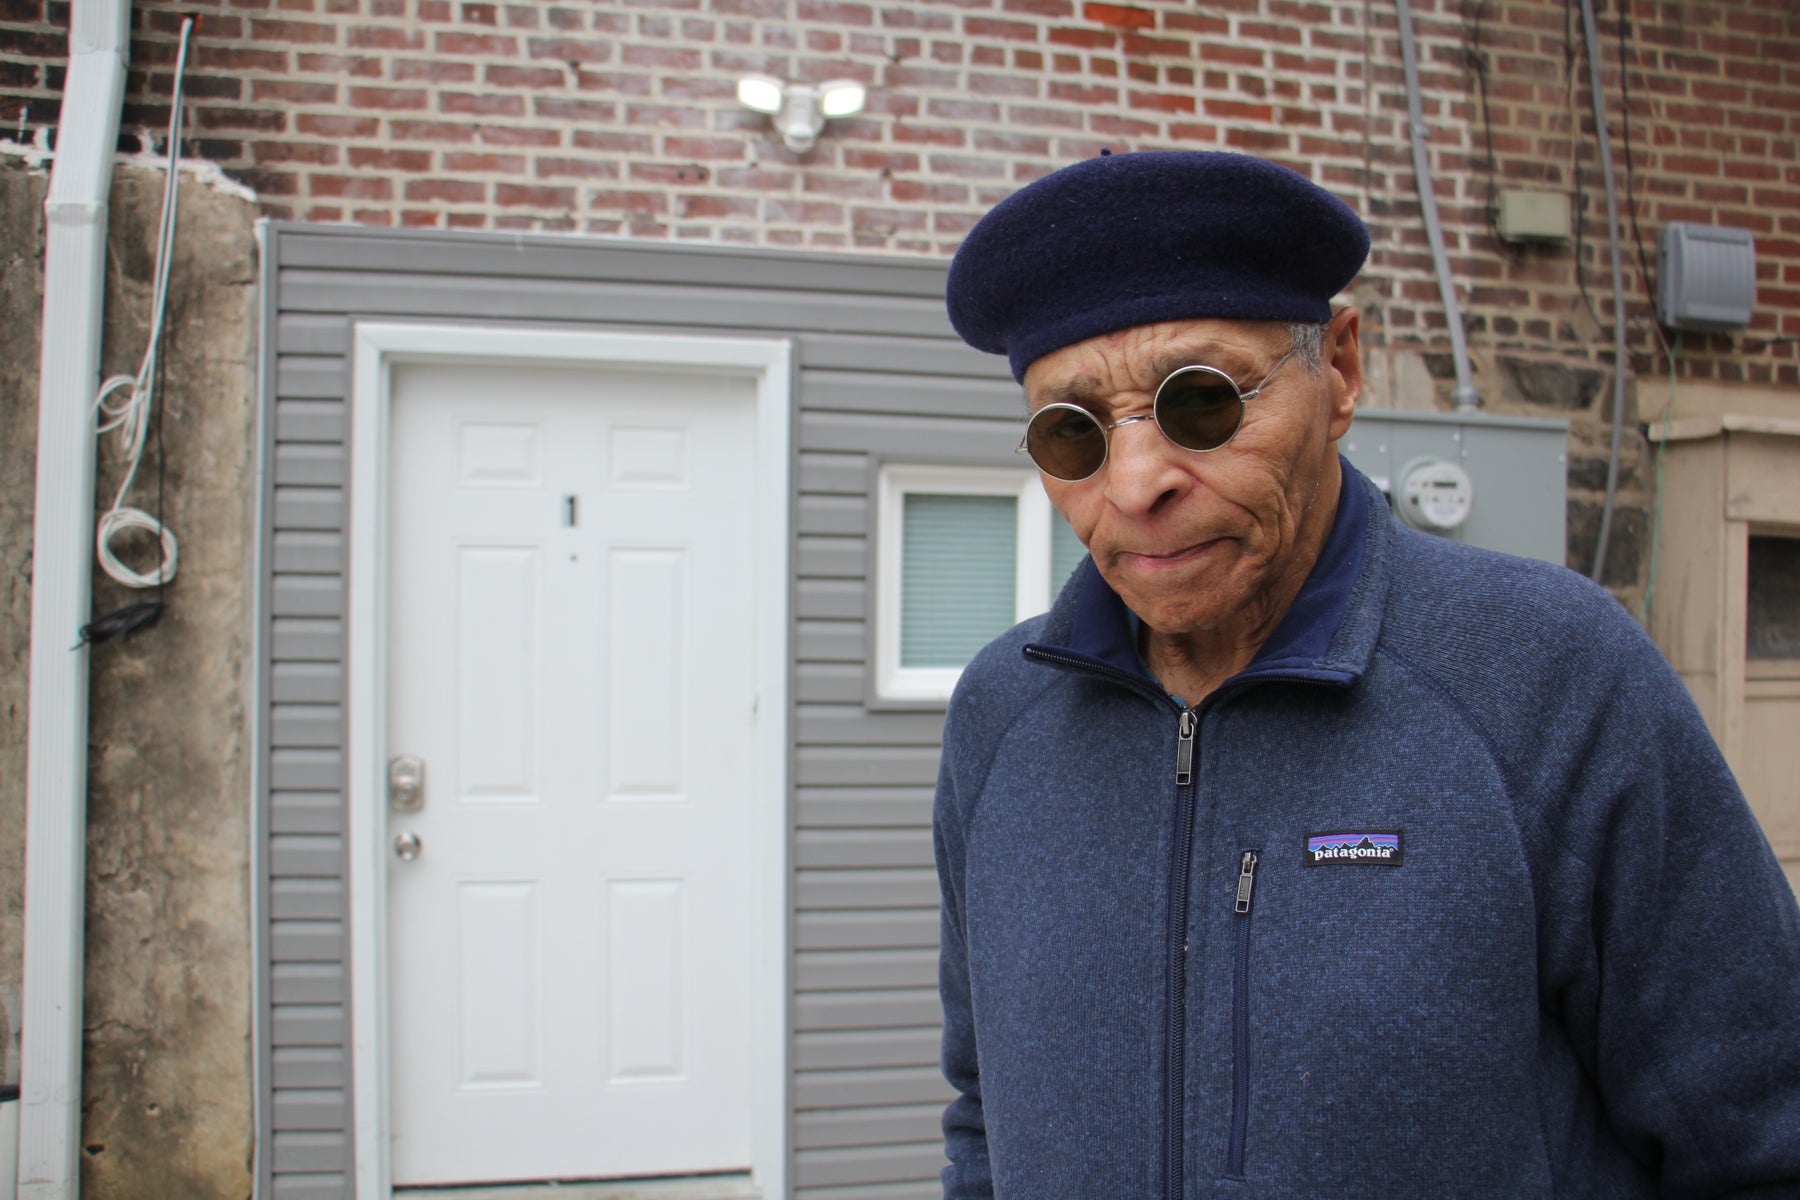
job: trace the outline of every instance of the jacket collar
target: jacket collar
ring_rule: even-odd
[[[1392,528],[1384,498],[1369,480],[1340,458],[1344,478],[1334,521],[1318,559],[1292,605],[1249,665],[1226,685],[1262,678],[1298,679],[1349,686],[1366,670],[1378,634],[1388,572],[1386,558]],[[1050,646],[1026,646],[1026,651],[1045,649],[1152,680],[1136,649],[1137,620],[1101,576],[1089,558],[1060,595],[1045,630]]]

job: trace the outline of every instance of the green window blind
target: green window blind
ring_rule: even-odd
[[[900,598],[901,613],[900,664],[904,668],[963,667],[983,645],[1016,622],[1015,586],[1018,501],[1010,496],[950,495],[919,492],[904,497]]]
[[[1061,514],[1053,511],[1051,518],[1051,558],[1049,596],[1053,603],[1075,568],[1086,554],[1085,548]]]

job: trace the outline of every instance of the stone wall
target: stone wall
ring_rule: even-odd
[[[156,625],[90,649],[90,736],[82,1195],[94,1197],[248,1197],[253,1155],[250,876],[251,769],[247,687],[251,658],[256,281],[253,204],[190,179],[183,184],[163,351],[166,364],[161,390],[164,517],[180,541],[180,571]],[[14,1014],[21,985],[22,876],[31,546],[46,176],[15,157],[0,157],[0,288],[6,305],[0,411],[0,713],[0,995]],[[145,347],[163,175],[121,165],[111,195],[103,372],[135,374]],[[123,471],[114,434],[101,442],[97,504],[109,506]],[[147,597],[113,583],[95,569],[95,614]],[[153,442],[128,503],[155,511],[157,474]],[[117,544],[122,558],[143,569],[155,563],[151,539],[133,533]],[[8,1078],[16,1077],[16,1044],[5,1045]]]

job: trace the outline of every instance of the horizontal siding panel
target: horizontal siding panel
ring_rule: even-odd
[[[341,617],[275,617],[270,624],[270,656],[275,661],[324,660],[342,660],[346,653],[344,626]]]
[[[270,971],[269,998],[274,1004],[343,1004],[349,1000],[346,967],[340,963],[276,963]]]
[[[349,1035],[349,1022],[346,1007],[341,1004],[319,1005],[276,1005],[271,1008],[271,1040],[275,1046],[341,1046],[347,1043]]]
[[[347,449],[340,443],[281,443],[274,448],[274,480],[278,486],[314,486],[341,487],[346,483],[348,474]]]
[[[814,535],[863,536],[869,531],[869,503],[863,496],[852,496],[811,494],[800,496],[797,503],[795,532],[803,536]]]
[[[272,1200],[344,1200],[354,1194],[347,1174],[306,1174],[276,1174],[272,1180]]]
[[[842,950],[896,948],[937,948],[940,914],[934,909],[803,912],[796,916],[796,950]]]
[[[797,540],[793,571],[799,578],[848,579],[864,580],[869,572],[868,541],[864,536],[804,535]]]
[[[367,271],[354,273],[289,269],[282,271],[277,285],[280,307],[292,311],[337,312],[352,310],[369,317],[429,314],[439,319],[564,321],[638,325],[649,324],[729,330],[732,336],[755,336],[757,330],[745,327],[778,313],[783,327],[846,333],[888,332],[925,337],[941,336],[947,329],[941,302],[852,293],[830,294],[762,288],[738,291],[716,287],[562,279],[546,276],[474,276],[463,273],[429,275]]]
[[[270,733],[272,744],[283,747],[327,747],[343,745],[347,731],[345,712],[342,704],[291,704],[279,703],[271,706]]]
[[[653,249],[570,239],[564,236],[401,234],[360,235],[355,231],[320,234],[288,226],[281,231],[280,261],[284,268],[335,268],[350,272],[397,270],[483,276],[625,280],[654,279],[750,292],[771,286],[838,292],[876,291],[908,297],[941,313],[946,264],[887,256],[805,255],[713,246],[675,245]],[[948,338],[950,331],[946,322],[940,332]]]
[[[930,1103],[941,1109],[955,1095],[938,1068],[934,1052],[933,1065],[853,1070],[819,1070],[798,1072],[795,1081],[795,1103],[798,1110],[824,1109]]]
[[[322,575],[281,575],[274,576],[272,592],[272,613],[279,617],[342,617],[345,612],[346,583],[342,577]]]
[[[269,699],[276,704],[339,704],[345,696],[346,686],[343,664],[336,662],[276,662],[271,668]]]
[[[835,493],[860,496],[866,494],[871,484],[869,455],[859,453],[828,454],[824,453],[810,453],[799,456],[794,486],[799,493]]]
[[[795,1035],[795,1069],[800,1071],[853,1069],[858,1070],[887,1067],[920,1067],[937,1069],[942,1031],[933,1028],[903,1030],[830,1032],[800,1032]]]
[[[931,831],[927,828],[903,829],[800,830],[796,837],[796,866],[801,869],[884,868],[932,868],[935,863]]]
[[[941,1027],[943,1019],[936,987],[926,988],[804,993],[797,998],[795,1010],[796,1029],[808,1031],[831,1030],[865,1030],[922,1027]]]
[[[345,916],[344,882],[334,878],[312,878],[292,879],[276,878],[271,881],[269,893],[271,917],[276,920],[342,920]]]
[[[865,623],[861,621],[807,619],[795,621],[795,656],[802,661],[833,661],[863,663],[868,655]]]
[[[795,700],[800,703],[861,703],[866,694],[864,666],[860,663],[836,663],[804,662],[796,667]]]
[[[829,909],[917,908],[933,906],[939,903],[938,877],[932,866],[902,869],[802,870],[796,875],[796,904],[802,910]]]
[[[335,833],[345,828],[345,813],[342,793],[335,791],[280,791],[271,794],[268,832],[272,835]]]
[[[871,1185],[867,1184],[827,1188],[807,1188],[797,1200],[941,1200],[943,1193],[938,1177],[934,1176],[929,1180]]]
[[[800,1188],[855,1185],[890,1182],[935,1180],[946,1163],[940,1139],[909,1145],[847,1148],[798,1152],[795,1157],[795,1185]]]
[[[799,793],[798,822],[801,828],[850,827],[928,827],[931,823],[933,803],[933,786],[909,787],[823,788],[805,789]]]
[[[344,1048],[340,1046],[278,1046],[271,1051],[273,1087],[308,1089],[349,1087],[351,1079]]]
[[[804,619],[835,619],[860,620],[865,617],[867,600],[865,587],[860,579],[835,579],[801,578],[795,590],[795,616]]]
[[[888,462],[957,463],[1017,467],[1021,461],[1014,451],[1022,434],[1022,421],[964,419],[936,416],[916,417],[802,410],[796,432],[800,450],[876,454]]]
[[[334,355],[347,356],[351,350],[351,322],[346,315],[283,314],[275,323],[274,349],[281,355]]]
[[[333,834],[276,835],[270,839],[269,869],[275,876],[340,876],[344,870],[346,857],[343,837]]]
[[[880,375],[858,372],[811,370],[804,374],[804,405],[808,411],[845,411],[895,414],[905,416],[940,416],[1017,422],[1022,437],[1026,405],[1021,388],[1010,380],[959,379],[954,382],[902,373]]]
[[[339,791],[344,787],[346,771],[342,751],[337,749],[289,749],[275,748],[270,753],[270,784],[272,788],[287,791]]]
[[[299,442],[346,442],[348,437],[348,406],[344,400],[321,400],[281,398],[275,404],[275,435],[278,443]]]
[[[801,745],[927,746],[935,752],[940,747],[944,715],[936,710],[868,712],[859,706],[799,704],[795,713],[795,741]]]
[[[950,336],[937,341],[876,337],[852,337],[828,334],[805,334],[797,341],[802,368],[893,375],[911,374],[944,375],[990,379],[1011,388],[1018,397],[1019,387],[1013,381],[1005,358],[983,353]]]
[[[270,958],[273,963],[310,961],[343,962],[347,952],[347,934],[342,920],[310,920],[272,919],[270,927]]]
[[[279,1132],[273,1138],[272,1170],[279,1173],[347,1172],[352,1169],[348,1139],[344,1134],[336,1132]]]
[[[935,987],[938,980],[938,952],[934,949],[803,951],[795,955],[794,986],[801,991],[835,989],[914,987]]]
[[[795,1146],[801,1150],[902,1143],[920,1144],[941,1141],[942,1105],[916,1105],[801,1113],[796,1121]]]
[[[797,786],[912,785],[935,786],[940,750],[938,746],[853,748],[814,746],[800,748],[796,755],[796,781]]]
[[[320,531],[338,531],[344,528],[347,516],[344,489],[332,487],[282,486],[275,487],[273,504],[274,526],[280,529],[306,529]]]
[[[277,394],[284,397],[316,399],[342,398],[348,395],[348,359],[337,355],[283,355],[278,358],[275,369]]]
[[[341,532],[285,530],[274,534],[271,566],[275,572],[337,574],[344,572],[347,562],[347,541]]]
[[[347,1094],[341,1089],[286,1089],[275,1092],[272,1125],[276,1131],[339,1130],[346,1128],[349,1114]]]

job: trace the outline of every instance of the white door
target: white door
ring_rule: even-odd
[[[388,753],[424,762],[424,802],[417,813],[388,810],[392,1178],[397,1185],[627,1177],[748,1169],[751,1162],[750,966],[752,647],[754,384],[746,379],[639,369],[398,365],[393,370],[388,580]],[[413,838],[417,855],[402,859],[395,840]]]

